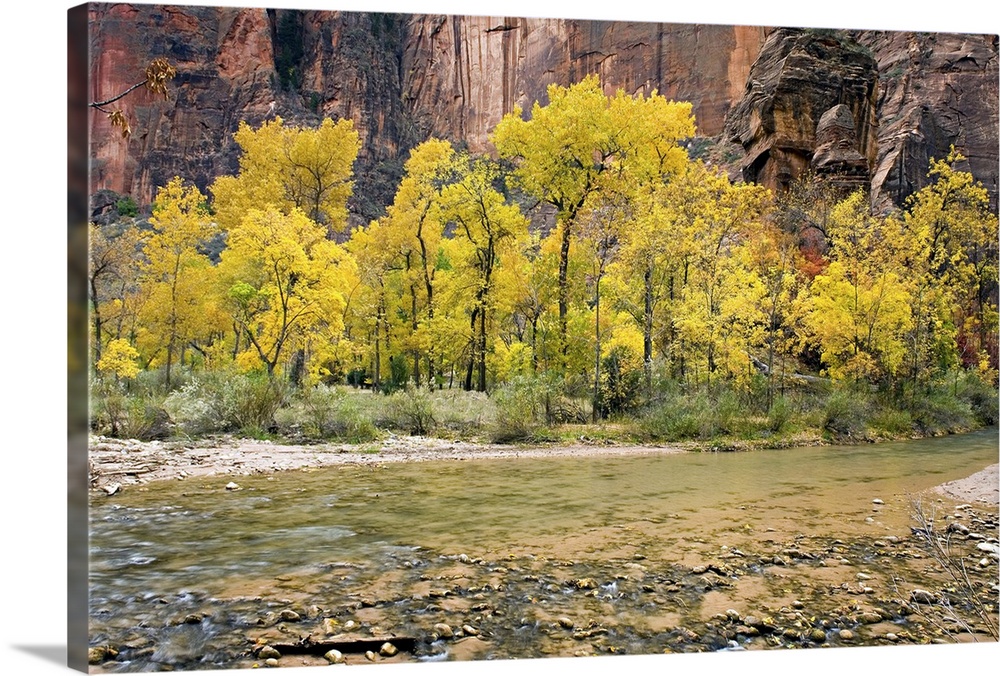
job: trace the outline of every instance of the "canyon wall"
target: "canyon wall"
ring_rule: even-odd
[[[277,114],[290,124],[315,125],[325,116],[352,119],[363,140],[351,213],[355,223],[377,216],[393,195],[408,149],[430,136],[443,137],[476,151],[489,151],[490,129],[517,104],[528,110],[535,100],[545,101],[548,84],[568,85],[591,73],[599,74],[609,94],[619,88],[693,102],[699,136],[736,140],[744,147],[743,175],[778,188],[786,176],[815,164],[843,168],[872,184],[877,204],[897,204],[926,182],[927,159],[942,156],[953,142],[969,157],[969,168],[990,190],[995,205],[997,189],[997,36],[791,30],[760,27],[499,17],[450,16],[113,4],[90,4],[91,101],[107,99],[141,80],[148,61],[163,55],[178,69],[166,100],[139,89],[121,101],[134,133],[124,140],[102,114],[91,111],[91,193],[107,188],[148,204],[158,187],[179,174],[205,189],[216,176],[237,170],[238,150],[232,137],[242,119],[254,126]],[[847,117],[831,113],[821,135],[816,132],[823,114],[846,104],[855,129],[845,128]]]

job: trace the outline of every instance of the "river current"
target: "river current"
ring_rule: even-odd
[[[359,615],[359,626],[378,623],[408,634],[419,634],[421,623],[409,615],[449,611],[447,603],[427,603],[443,579],[459,580],[455,597],[469,597],[453,611],[473,616],[477,598],[495,609],[506,587],[510,602],[519,607],[532,599],[531,585],[539,584],[544,601],[554,606],[571,595],[547,598],[544,589],[587,591],[591,574],[595,586],[586,603],[609,602],[635,581],[635,599],[645,593],[659,599],[684,586],[680,572],[736,552],[743,561],[766,541],[782,552],[801,539],[830,542],[908,534],[915,499],[935,509],[953,510],[954,503],[926,491],[939,484],[969,475],[998,460],[997,429],[967,435],[860,446],[834,446],[751,452],[456,461],[335,467],[238,478],[241,490],[226,490],[229,477],[163,482],[92,499],[90,510],[91,645],[119,643],[127,648],[106,670],[247,666],[253,657],[245,646],[250,629],[271,622],[259,619],[292,605],[319,620]],[[553,640],[519,641],[497,629],[487,651],[470,657],[538,656]],[[615,611],[617,624],[643,624],[642,636],[656,637],[685,618],[666,612],[660,629],[641,619],[647,604],[638,601],[629,610]],[[740,569],[742,576],[765,575],[757,565]],[[361,608],[384,609],[367,624]],[[650,646],[633,637],[627,645],[641,652]],[[461,567],[480,565],[479,577]],[[766,587],[752,590],[766,599]]]

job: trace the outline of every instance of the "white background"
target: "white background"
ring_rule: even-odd
[[[0,673],[12,676],[64,673],[66,596],[66,434],[66,333],[65,106],[66,12],[74,3],[45,0],[14,0],[5,4],[2,16],[3,125],[0,152],[4,193],[0,274],[0,488],[3,524],[0,540],[4,568],[0,580]],[[475,3],[448,0],[268,0],[258,6],[375,11],[642,20],[657,21],[998,33],[998,12],[994,3],[836,0],[816,9],[814,2],[776,3],[757,0],[651,4],[647,1],[491,0]],[[1000,662],[1000,643],[987,645],[797,650],[723,654],[601,658],[375,667],[373,673],[440,676],[499,675],[515,670],[525,676],[544,674],[723,674],[888,674],[991,673]],[[220,0],[202,4],[247,5],[256,3]],[[282,669],[281,674],[316,672]]]

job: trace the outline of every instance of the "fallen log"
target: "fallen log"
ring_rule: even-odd
[[[413,652],[416,646],[417,639],[413,637],[402,637],[398,636],[349,640],[332,640],[314,641],[311,636],[296,642],[283,644],[275,643],[268,644],[284,655],[293,654],[324,655],[331,650],[337,650],[343,653],[357,653],[362,654],[368,651],[378,652],[385,643],[390,643],[402,652]]]

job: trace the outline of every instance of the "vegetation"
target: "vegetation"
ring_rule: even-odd
[[[841,194],[808,179],[778,198],[760,186],[736,184],[683,150],[695,130],[689,104],[603,91],[595,77],[569,87],[551,86],[548,104],[507,115],[491,136],[500,157],[476,156],[436,138],[413,148],[385,215],[348,231],[347,212],[359,142],[349,120],[326,120],[316,129],[289,127],[278,117],[255,129],[243,123],[235,136],[243,152],[236,175],[218,177],[205,195],[178,177],[159,190],[149,219],[92,227],[90,285],[96,429],[108,434],[158,434],[167,415],[174,434],[237,433],[367,441],[389,430],[420,434],[463,435],[502,441],[554,438],[589,422],[588,434],[645,440],[757,440],[774,444],[806,434],[849,440],[945,433],[997,422],[997,221],[983,188],[954,167],[963,158],[955,152],[930,164],[930,183],[895,214],[873,215],[864,192]],[[206,245],[225,241],[220,256],[209,256]]]

